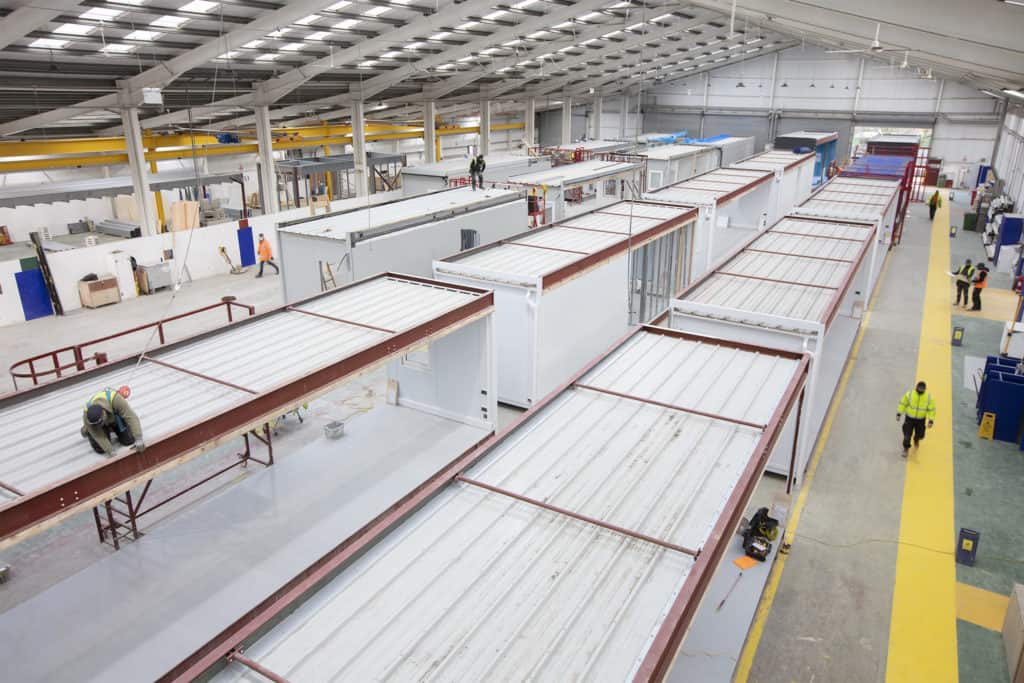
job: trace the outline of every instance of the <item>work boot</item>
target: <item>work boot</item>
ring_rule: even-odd
[[[906,447],[904,447],[901,452],[901,457],[905,459],[909,456],[908,455],[909,449]]]

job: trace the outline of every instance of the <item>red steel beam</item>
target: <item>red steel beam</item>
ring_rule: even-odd
[[[602,528],[684,554],[697,558],[701,551],[691,549],[632,530],[616,525],[554,505],[466,477],[460,474],[454,478],[461,482],[529,504],[562,515]]]
[[[219,384],[247,393],[257,396],[259,392],[227,381],[194,371],[157,359],[147,355],[143,355],[144,360],[161,366],[211,382]]]
[[[286,310],[335,322],[381,332],[388,334],[395,334],[395,330],[385,328],[358,322],[318,313],[302,309],[287,305]]]
[[[192,424],[147,445],[143,453],[131,452],[99,462],[60,481],[0,506],[0,542],[50,520],[94,504],[119,492],[127,483],[151,476],[164,465],[179,458],[201,453],[208,444],[243,433],[282,408],[300,403],[304,398],[451,326],[493,308],[493,293],[469,286],[437,282],[412,276],[384,273],[349,285],[353,286],[381,278],[386,278],[425,283],[441,288],[474,293],[474,298],[438,317],[387,338],[354,354],[297,379],[292,380],[254,396],[225,412]],[[0,398],[0,406],[80,383],[85,383],[98,374],[96,368],[76,374],[72,377]],[[250,325],[284,309],[279,308],[234,324],[232,330]],[[214,336],[218,331],[208,331],[172,344],[170,348]],[[105,370],[135,363],[130,357],[101,367]],[[311,297],[307,302],[335,294],[338,289]]]
[[[793,281],[792,281],[753,275],[743,274],[727,271],[716,271],[721,275],[743,278],[775,283],[824,289],[832,290],[836,290],[838,287]]]
[[[268,669],[257,662],[247,657],[237,650],[230,653],[227,657],[228,662],[236,661],[275,683],[289,683],[288,679],[281,676]]]
[[[843,263],[853,263],[853,260],[847,259],[820,256],[779,251],[759,249],[755,248],[749,248],[745,250],[750,252],[784,256]],[[811,238],[816,237],[809,235],[805,237]]]
[[[605,394],[620,398],[696,415],[716,420],[728,422],[761,430],[765,429],[766,425],[751,422],[718,414],[685,407],[648,398],[637,396],[587,384],[575,383],[574,388],[587,390]]]
[[[646,653],[634,678],[634,683],[646,683],[665,680],[681,643],[699,607],[701,600],[727,548],[753,492],[756,488],[773,449],[782,431],[783,425],[807,379],[809,360],[805,355],[801,361],[785,393],[777,406],[750,459],[707,540]]]

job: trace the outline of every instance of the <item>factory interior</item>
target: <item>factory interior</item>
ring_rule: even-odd
[[[728,683],[1024,683],[1024,45],[1024,0],[674,0],[0,0],[0,312],[0,680],[21,683],[478,681]]]

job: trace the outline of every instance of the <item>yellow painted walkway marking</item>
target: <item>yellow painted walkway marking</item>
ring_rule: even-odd
[[[989,630],[1001,632],[1009,602],[1008,596],[978,588],[964,583],[958,583],[956,588],[957,602],[957,618]]]
[[[909,381],[925,380],[938,408],[936,423],[919,449],[912,449],[907,465],[900,526],[886,676],[887,683],[920,682],[938,683],[958,681],[956,573],[953,551],[954,539],[954,483],[952,441],[951,313],[948,271],[950,267],[948,202],[944,202],[933,222],[927,281],[921,327],[917,375]]]
[[[828,440],[834,419],[842,400],[860,350],[864,335],[869,326],[871,313],[886,273],[889,262],[887,253],[873,293],[851,351],[820,432],[818,440],[786,529],[782,543],[792,543],[819,463]],[[779,553],[772,568],[734,674],[733,683],[747,683],[754,658],[764,631],[766,621],[776,595],[787,558],[786,554]]]

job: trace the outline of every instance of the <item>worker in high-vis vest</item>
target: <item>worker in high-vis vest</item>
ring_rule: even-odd
[[[926,382],[919,381],[914,390],[906,392],[899,403],[897,415],[897,422],[904,418],[902,429],[903,437],[903,457],[907,457],[912,438],[913,444],[916,448],[925,435],[925,429],[933,426],[936,413],[936,408],[934,400],[931,394],[927,392]]]
[[[81,430],[82,436],[88,439],[95,452],[109,456],[113,454],[115,441],[122,446],[135,446],[137,453],[144,450],[141,423],[137,415],[127,401],[130,391],[126,385],[117,390],[107,388],[91,397],[83,409],[83,426]]]
[[[957,294],[956,305],[961,305],[961,299],[963,305],[966,309],[969,303],[971,282],[976,270],[972,263],[971,259],[966,259],[965,263],[954,272]]]
[[[980,263],[974,277],[973,283],[972,302],[972,306],[971,311],[980,311],[982,307],[981,295],[983,290],[987,287],[988,268],[986,264]]]

